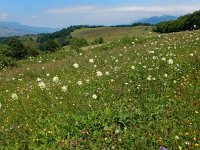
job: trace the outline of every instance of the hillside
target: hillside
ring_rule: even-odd
[[[188,14],[187,14],[178,18],[177,20],[171,21],[162,22],[157,24],[156,27],[155,31],[161,33],[166,33],[177,32],[189,30],[195,30],[200,29],[200,10],[195,12],[194,13]]]
[[[176,20],[178,17],[174,16],[165,15],[161,16],[152,16],[154,17],[140,19],[136,21],[133,22],[135,23],[139,22],[142,23],[148,23],[154,25],[161,22],[166,21]]]
[[[19,67],[0,71],[0,145],[0,149],[114,149],[128,149],[132,148],[137,149],[199,149],[199,133],[200,129],[199,125],[200,81],[200,30],[177,33],[151,36],[146,37],[142,36],[135,38],[127,38],[102,45],[95,48],[88,48],[78,53],[70,49],[65,49],[49,54],[41,55],[38,57],[31,57],[18,62]],[[92,33],[85,32],[83,36],[88,35],[88,41],[99,35],[91,30]],[[108,40],[116,39],[116,35],[109,37],[107,33],[100,33]],[[122,31],[117,30],[119,34]]]
[[[72,34],[73,37],[84,38],[88,40],[90,42],[94,41],[96,38],[103,37],[103,38],[106,42],[111,41],[119,40],[127,36],[128,37],[133,37],[131,36],[140,37],[151,36],[157,34],[155,33],[151,33],[152,31],[152,27],[144,26],[139,26],[135,27],[110,27],[92,28],[84,28],[77,30],[75,30]]]
[[[35,27],[31,26],[23,25],[19,23],[13,22],[0,22],[0,37],[15,36],[15,35],[20,36],[28,34],[32,34],[47,33],[51,33],[57,31],[57,29],[48,28],[42,27]]]

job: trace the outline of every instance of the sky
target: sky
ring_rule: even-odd
[[[169,15],[178,16],[193,12],[200,9],[200,0],[165,0],[167,1],[159,0],[0,0],[0,21],[7,21],[18,22],[26,25],[57,28],[66,27],[72,25],[81,25],[85,24],[90,25],[106,25],[127,24],[135,21],[142,18],[147,18],[153,16]]]

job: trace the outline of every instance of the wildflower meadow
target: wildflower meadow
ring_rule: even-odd
[[[200,145],[200,65],[200,30],[188,31],[178,33],[160,34],[144,37],[127,37],[117,41],[106,43],[97,47],[90,47],[78,52],[73,52],[67,48],[51,54],[42,55],[35,58],[28,58],[18,62],[19,66],[15,68],[6,68],[0,72],[0,149],[76,149],[91,149],[110,150],[119,149],[154,150],[158,149],[167,150],[173,149],[180,150],[185,149],[192,150],[199,149]]]

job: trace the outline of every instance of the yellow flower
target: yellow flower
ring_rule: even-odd
[[[190,134],[187,132],[184,134],[188,136]]]
[[[183,147],[179,146],[179,150],[182,150],[182,148]]]
[[[196,143],[195,146],[198,147],[200,145]]]
[[[195,111],[196,114],[198,114],[198,111]]]

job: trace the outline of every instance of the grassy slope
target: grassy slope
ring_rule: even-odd
[[[148,36],[155,35],[155,33],[150,33],[152,29],[151,27],[137,26],[139,27],[111,27],[93,28],[85,28],[77,30],[75,30],[72,34],[72,36],[81,38],[85,38],[86,39],[90,42],[94,41],[96,38],[103,37],[106,42],[111,41],[113,41],[121,39],[126,36],[133,37],[131,36],[136,36],[143,37]]]
[[[194,31],[137,39],[133,38],[125,41],[116,42],[108,44],[99,48],[87,49],[80,55],[64,50],[50,55],[26,60],[21,62],[21,67],[0,72],[0,102],[2,105],[0,113],[0,150],[4,147],[8,149],[27,148],[34,149],[38,148],[43,149],[73,148],[86,149],[102,149],[106,148],[125,149],[159,149],[160,146],[164,146],[170,149],[177,149],[180,147],[187,149],[198,149],[199,139],[199,131],[200,73],[200,41],[199,39],[200,31]],[[47,86],[43,90],[39,88],[37,78],[41,78]],[[11,97],[11,93],[17,93],[19,99],[14,101]],[[52,80],[54,76],[58,76],[60,81],[54,84]],[[68,86],[68,91],[64,93],[61,89],[63,85]],[[101,71],[104,75],[99,77],[96,75],[97,71]],[[79,65],[79,68],[74,68],[73,65],[76,61]],[[173,64],[168,64],[168,59],[173,59]],[[90,58],[94,58],[94,63],[89,63]],[[92,98],[93,93],[97,95],[97,99]],[[77,85],[77,81],[82,81],[82,85]],[[130,69],[134,65],[135,69]],[[109,75],[104,74],[108,71]],[[175,140],[176,135],[179,139]]]

